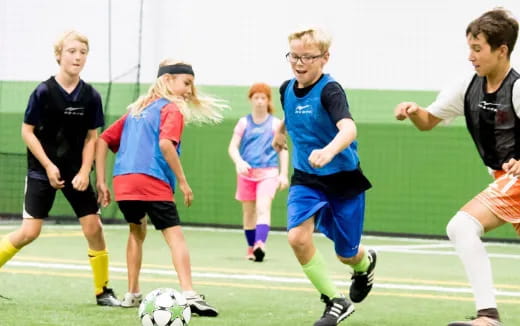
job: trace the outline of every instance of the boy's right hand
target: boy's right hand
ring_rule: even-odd
[[[51,163],[46,168],[46,173],[50,183],[52,187],[56,189],[60,189],[64,187],[64,182],[61,178],[61,175],[59,169],[55,165]]]
[[[416,103],[412,102],[403,102],[399,104],[398,104],[394,110],[394,115],[397,120],[404,120],[410,116],[415,114],[419,111],[419,107]]]

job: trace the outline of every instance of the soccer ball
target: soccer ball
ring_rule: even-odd
[[[185,298],[181,293],[174,289],[168,288],[159,288],[148,293],[140,305],[138,311],[138,315],[142,326],[181,326],[188,325],[191,318],[191,310]]]

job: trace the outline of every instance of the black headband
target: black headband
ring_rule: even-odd
[[[164,66],[163,66],[159,68],[158,72],[157,77],[159,77],[166,73],[171,74],[189,74],[194,76],[194,72],[191,65],[180,63],[177,64]]]

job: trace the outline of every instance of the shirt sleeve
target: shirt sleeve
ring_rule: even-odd
[[[241,117],[243,118],[240,118],[235,127],[233,133],[235,135],[242,137],[243,134],[247,125],[247,122],[245,117]]]
[[[323,106],[329,113],[333,122],[336,123],[341,120],[347,118],[352,119],[345,91],[338,82],[329,82],[324,88],[321,95],[321,102]]]
[[[92,92],[91,109],[93,112],[91,121],[89,123],[89,129],[96,129],[100,127],[104,126],[105,122],[104,121],[104,115],[102,105],[102,101],[99,92],[92,87]]]
[[[122,134],[127,114],[125,114],[111,125],[102,133],[100,137],[108,144],[109,149],[113,152],[117,152],[119,148]]]
[[[31,94],[28,101],[24,116],[24,123],[35,126],[38,125],[41,119],[41,115],[45,93],[47,93],[48,89],[46,83],[40,83],[37,87]]]
[[[520,79],[517,79],[514,84],[513,87],[512,96],[512,100],[513,106],[517,116],[520,118],[520,82],[517,81]]]
[[[278,118],[273,116],[273,120],[272,125],[273,134],[276,133],[276,132],[279,127],[281,123],[281,120]]]
[[[282,109],[284,109],[284,97],[286,89],[287,88],[290,81],[291,80],[286,80],[280,87],[279,91],[280,93],[280,102],[282,106]]]
[[[472,75],[471,77],[466,79],[461,82],[460,81],[453,85],[441,91],[434,102],[427,107],[426,110],[436,117],[445,121],[445,123],[450,123],[455,118],[459,116],[464,116],[464,97],[467,89],[473,77]]]
[[[178,108],[174,103],[168,103],[161,111],[161,123],[160,128],[159,139],[166,139],[170,140],[176,144],[176,145],[180,143],[184,125],[184,118],[182,114]]]

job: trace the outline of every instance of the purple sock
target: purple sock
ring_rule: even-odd
[[[245,235],[246,239],[247,242],[250,247],[254,246],[255,239],[256,229],[251,229],[253,230],[244,230]]]
[[[268,235],[269,229],[270,231],[270,226],[266,224],[257,224],[256,227],[256,233],[255,242],[257,241],[261,241],[264,243],[266,242]]]

